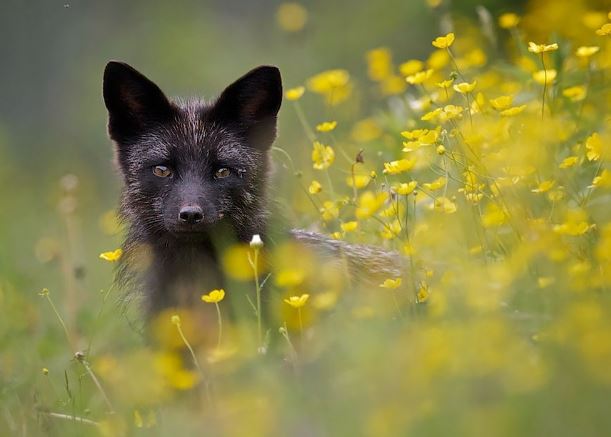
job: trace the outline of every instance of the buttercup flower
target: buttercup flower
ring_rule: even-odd
[[[313,168],[319,170],[323,170],[329,168],[335,159],[335,153],[332,147],[323,144],[314,140],[312,154]]]
[[[316,126],[316,130],[320,132],[328,132],[334,130],[337,125],[337,121],[330,121],[328,122],[324,122]]]
[[[309,294],[303,294],[300,296],[292,296],[287,299],[283,299],[285,300],[283,301],[292,307],[297,309],[303,307],[306,303],[309,298]]]
[[[548,52],[558,50],[558,45],[557,43],[553,43],[548,45],[544,44],[537,44],[533,42],[529,42],[528,49],[528,51],[537,54],[545,53]]]
[[[455,39],[455,37],[454,33],[448,33],[447,35],[438,37],[432,42],[432,45],[437,48],[444,49],[449,48],[453,43]]]
[[[209,303],[217,303],[223,300],[225,296],[225,292],[224,289],[216,289],[211,291],[207,294],[202,295],[201,298],[204,302]]]
[[[109,262],[114,262],[118,261],[121,257],[123,253],[123,249],[119,248],[113,251],[104,252],[99,255],[99,258]]]
[[[403,278],[399,277],[395,279],[387,279],[381,284],[380,285],[381,288],[394,289],[400,287],[402,282],[402,279]]]
[[[299,86],[294,88],[289,89],[285,92],[285,96],[287,100],[291,101],[295,101],[300,99],[303,95],[305,91],[305,87],[303,86]]]

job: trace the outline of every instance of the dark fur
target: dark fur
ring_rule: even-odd
[[[216,256],[222,247],[235,241],[248,242],[254,234],[260,234],[266,241],[269,213],[266,195],[270,167],[268,151],[276,135],[276,119],[282,97],[281,77],[277,68],[266,66],[256,68],[226,88],[216,101],[170,101],[157,86],[127,64],[111,61],[104,72],[104,100],[109,113],[109,133],[116,146],[116,160],[124,181],[120,213],[128,225],[119,277],[123,283],[137,281],[136,287],[144,292],[144,304],[149,315],[169,306],[190,305],[202,291],[223,286],[223,276]],[[391,254],[369,247],[348,245],[314,233],[291,231],[294,238],[337,259],[345,256],[353,273],[376,271],[385,275],[398,275],[401,262],[397,254]],[[184,223],[179,217],[181,211],[191,205],[202,209],[203,219],[198,223]],[[173,176],[164,178],[153,175],[153,168],[160,164],[173,170]],[[218,168],[229,168],[230,176],[216,180],[214,174]]]

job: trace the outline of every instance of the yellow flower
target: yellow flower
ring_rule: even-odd
[[[307,22],[308,18],[308,12],[301,4],[294,2],[287,2],[280,4],[276,12],[276,19],[277,23],[282,30],[289,32],[298,32],[302,30]]]
[[[601,158],[602,148],[603,144],[599,134],[595,133],[588,137],[585,144],[586,150],[587,148],[586,156],[589,161],[597,161]]]
[[[548,45],[544,44],[537,44],[533,42],[529,42],[528,51],[537,54],[558,50],[558,45],[557,43],[553,43]]]
[[[332,121],[328,122],[324,122],[316,126],[316,130],[320,132],[327,132],[331,131],[335,129],[337,125],[337,121]]]
[[[432,121],[438,117],[443,112],[443,108],[437,108],[425,114],[421,117],[422,122],[423,121]]]
[[[522,106],[514,107],[501,111],[501,116],[508,117],[519,115],[521,113],[526,109],[526,105],[520,105]]]
[[[542,181],[537,187],[537,188],[530,190],[534,193],[544,193],[550,190],[555,186],[555,181],[553,180],[545,180],[547,181]]]
[[[436,149],[436,153],[439,155],[444,155],[446,151],[446,148],[442,145],[438,145]]]
[[[518,26],[519,22],[520,22],[520,18],[517,14],[513,13],[504,13],[506,14],[502,14],[499,18],[499,26],[504,29],[510,29]]]
[[[482,224],[484,228],[491,228],[501,226],[507,222],[507,215],[504,210],[495,203],[488,203],[482,216]]]
[[[180,316],[179,316],[175,314],[171,316],[171,323],[178,326],[179,324],[180,326],[181,322]]]
[[[611,23],[607,23],[603,25],[602,26],[601,28],[596,30],[596,34],[600,36],[606,36],[611,35]]]
[[[290,101],[295,101],[300,99],[304,93],[305,91],[305,87],[303,86],[297,86],[299,87],[292,88],[287,90],[285,94],[286,99]]]
[[[457,207],[455,203],[450,199],[446,197],[440,197],[434,200],[433,209],[437,209],[447,214],[452,214],[457,211]]]
[[[445,187],[447,180],[445,177],[439,177],[439,178],[429,183],[425,183],[423,184],[424,188],[425,188],[430,191],[435,191]]]
[[[493,108],[500,111],[508,108],[512,105],[513,101],[513,96],[500,96],[500,97],[493,99],[490,100],[490,103]]]
[[[556,78],[557,74],[557,72],[554,68],[549,70],[540,70],[533,73],[533,79],[538,83],[542,85],[553,83]]]
[[[341,223],[340,228],[341,226],[342,231],[347,232],[351,232],[356,230],[358,226],[358,222],[356,221],[348,221],[350,222]]]
[[[317,141],[314,141],[312,154],[313,168],[319,170],[323,170],[328,168],[334,161],[335,157],[335,153],[333,149],[329,146],[323,144]]]
[[[410,75],[406,77],[406,81],[410,84],[414,85],[421,84],[427,80],[431,77],[434,71],[435,70],[429,69],[427,70],[418,72],[412,75]]]
[[[578,57],[587,58],[594,55],[595,54],[600,50],[600,47],[596,46],[582,46],[577,49],[576,54]]]
[[[421,71],[424,67],[424,63],[419,60],[410,60],[400,64],[399,69],[400,73],[404,76],[409,76],[417,73]]]
[[[461,106],[453,105],[447,105],[443,108],[443,112],[439,115],[441,115],[441,121],[443,122],[457,118],[461,118],[462,114],[465,109]]]
[[[419,303],[423,303],[427,301],[430,295],[428,286],[426,283],[422,283],[418,290],[417,296],[417,302]]]
[[[432,42],[432,45],[437,48],[442,49],[446,49],[450,47],[453,43],[455,39],[455,37],[454,33],[448,33],[447,35],[438,37]]]
[[[371,179],[370,175],[356,174],[355,173],[354,178],[351,176],[346,177],[346,182],[349,187],[363,188],[366,187],[369,183]]]
[[[564,169],[570,168],[574,166],[578,163],[578,159],[580,159],[576,156],[570,156],[566,158],[560,163],[559,168]]]
[[[49,373],[49,372],[48,368],[42,368],[42,371],[43,375],[48,375]]]
[[[382,288],[392,289],[396,289],[401,286],[402,280],[401,276],[395,279],[387,279],[379,286]]]
[[[607,188],[611,187],[611,171],[610,173],[607,169],[603,169],[599,176],[594,177],[593,181],[592,182],[591,188],[601,188],[605,187]]]
[[[587,91],[585,86],[578,85],[564,89],[562,92],[563,95],[571,100],[571,101],[576,102],[583,100],[586,97]]]
[[[324,201],[322,209],[321,207],[320,212],[324,221],[331,221],[339,216],[339,209],[336,203],[332,201]]]
[[[308,190],[310,194],[317,194],[321,192],[322,190],[322,186],[318,181],[314,180],[313,180],[310,185],[309,184]]]
[[[322,72],[310,78],[307,83],[308,88],[313,92],[325,96],[327,103],[332,106],[340,103],[345,100],[350,96],[352,88],[350,82],[350,75],[346,70],[340,69],[335,69]]]
[[[296,268],[289,268],[278,271],[275,277],[275,282],[278,286],[287,288],[291,287],[295,287],[303,283],[306,278],[306,273],[302,269]]]
[[[223,300],[225,296],[225,292],[224,289],[215,289],[206,294],[202,295],[201,298],[204,302],[209,303],[217,303]]]
[[[388,193],[384,191],[375,194],[371,191],[364,191],[359,198],[355,214],[358,219],[364,219],[370,217],[378,211],[386,201],[388,197]]]
[[[473,81],[472,83],[463,82],[458,84],[453,85],[454,90],[455,90],[460,93],[465,94],[473,91],[477,83],[477,81]]]
[[[438,83],[436,83],[436,86],[443,89],[447,89],[451,87],[454,81],[454,79],[449,79]]]
[[[374,49],[366,53],[366,58],[368,66],[368,74],[371,80],[376,81],[382,81],[384,80],[393,74],[392,54],[390,50],[385,47]]]
[[[306,303],[309,297],[309,294],[303,294],[300,296],[292,296],[287,299],[284,299],[284,302],[297,309],[303,307]]]
[[[415,159],[402,159],[397,161],[385,162],[384,167],[383,174],[396,175],[408,171],[414,167],[415,163]]]
[[[397,185],[393,186],[393,189],[397,194],[402,195],[408,195],[410,194],[416,189],[417,185],[417,181],[412,181],[408,183],[401,183]]]
[[[123,253],[123,249],[119,248],[113,251],[104,252],[99,255],[99,258],[105,260],[109,262],[114,262],[118,261],[121,257]]]

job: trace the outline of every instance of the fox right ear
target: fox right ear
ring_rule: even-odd
[[[109,113],[109,134],[113,140],[120,142],[138,135],[148,128],[168,120],[173,115],[173,106],[158,86],[126,63],[111,61],[106,65],[103,82],[103,94],[106,107]]]

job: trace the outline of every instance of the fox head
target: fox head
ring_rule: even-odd
[[[143,238],[173,238],[177,240],[195,240],[211,233],[220,225],[229,224],[238,239],[246,242],[253,234],[262,233],[266,214],[265,191],[268,173],[268,152],[276,135],[276,121],[282,98],[281,76],[277,67],[261,66],[252,70],[227,87],[214,102],[190,101],[183,102],[169,100],[158,86],[127,64],[113,61],[108,63],[104,72],[103,89],[104,101],[109,114],[108,132],[116,147],[116,160],[124,180],[122,212],[125,217]]]

